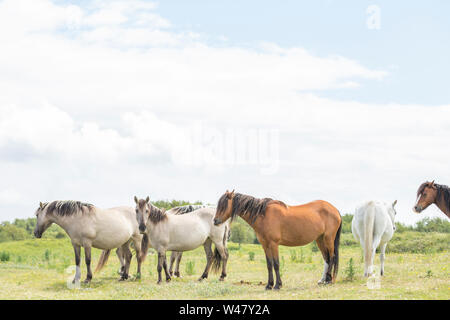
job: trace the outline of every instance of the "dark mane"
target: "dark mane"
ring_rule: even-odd
[[[187,205],[183,206],[175,207],[169,210],[172,214],[180,215],[192,212],[201,208],[205,208],[208,206],[204,205]]]
[[[445,205],[447,210],[450,211],[450,189],[448,186],[444,185],[435,184],[435,185],[437,188],[437,198],[436,196],[437,201],[440,199],[442,199]]]
[[[157,207],[150,203],[148,203],[149,209],[149,216],[148,216],[151,222],[156,224],[167,219],[167,216],[165,210],[163,210]]]
[[[51,214],[55,214],[61,216],[70,216],[75,214],[79,212],[83,213],[91,211],[94,207],[92,204],[80,202],[80,201],[67,200],[65,201],[54,201],[50,203],[45,203],[43,207],[47,209],[46,213]]]
[[[260,199],[249,195],[239,194],[241,193],[235,193],[233,198],[232,203],[231,219],[233,220],[237,215],[241,216],[247,214],[252,224],[255,221],[257,217],[264,217],[267,207],[271,203],[276,203],[287,207],[286,204],[278,200],[274,200],[270,198],[264,198]],[[221,212],[227,209],[228,203],[228,198],[226,193],[219,199],[217,207],[217,212]]]

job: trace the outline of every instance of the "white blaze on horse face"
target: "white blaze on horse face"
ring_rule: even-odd
[[[417,197],[416,202],[413,208],[413,212],[417,214],[421,213],[419,212],[421,211],[417,211],[416,208],[417,207],[422,195],[420,193]]]

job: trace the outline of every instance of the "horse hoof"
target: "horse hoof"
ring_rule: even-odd
[[[272,286],[267,285],[265,288],[265,290],[272,290]]]
[[[179,278],[180,277],[180,273],[179,272],[175,272],[175,276]]]
[[[86,279],[83,281],[84,284],[88,284],[92,281],[90,279]]]
[[[166,281],[166,282],[170,282],[171,280],[171,278],[167,278]]]
[[[220,276],[219,281],[224,281],[225,280],[222,276],[221,278]]]
[[[276,285],[272,288],[275,290],[280,290],[281,286]]]

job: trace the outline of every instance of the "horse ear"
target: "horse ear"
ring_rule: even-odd
[[[235,190],[234,188],[231,192],[231,194],[234,194]]]
[[[44,207],[43,203],[41,201],[39,205],[42,210]]]
[[[436,180],[434,180],[430,183],[430,187],[434,187],[434,181]]]
[[[395,200],[392,205],[392,207],[395,207],[396,203],[397,205],[397,200]]]
[[[145,201],[147,202],[145,203],[149,203],[150,199],[148,195]]]
[[[138,203],[138,199],[135,195],[134,197],[134,200],[137,205]]]

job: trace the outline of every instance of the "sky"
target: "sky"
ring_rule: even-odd
[[[449,2],[443,1],[281,1],[243,1],[239,2],[166,0],[159,2],[131,0],[95,1],[0,0],[0,221],[32,217],[40,201],[67,199],[86,201],[101,207],[133,205],[133,196],[161,199],[181,199],[215,204],[227,189],[259,197],[270,197],[295,205],[318,199],[328,200],[343,213],[353,213],[356,206],[366,200],[398,201],[396,220],[410,225],[425,217],[445,217],[434,205],[419,215],[412,212],[417,189],[423,181],[450,184],[448,137],[450,133],[450,42]]]

